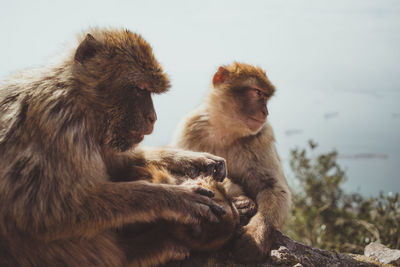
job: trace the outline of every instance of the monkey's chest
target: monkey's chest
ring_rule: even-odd
[[[225,158],[227,163],[228,172],[228,176],[236,179],[233,180],[241,179],[239,178],[243,177],[248,176],[249,172],[254,171],[258,164],[262,164],[262,158],[254,153],[250,150],[246,149],[246,147],[238,146],[233,146],[225,150],[217,150],[213,153],[216,155]]]

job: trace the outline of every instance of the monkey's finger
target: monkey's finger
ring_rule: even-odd
[[[248,207],[250,205],[249,201],[243,200],[233,200],[233,202],[236,208],[238,209],[242,209]]]
[[[251,202],[244,202],[240,203],[234,203],[234,204],[237,209],[243,210],[245,209],[250,210],[256,210],[256,206]]]
[[[220,217],[226,214],[227,213],[225,209],[221,206],[217,204],[214,204],[210,206],[211,209],[213,213],[217,215],[219,217]]]
[[[224,161],[217,161],[207,165],[206,170],[207,174],[212,176],[214,180],[219,181],[219,182],[223,181],[226,176],[227,172],[226,169],[226,165]]]
[[[215,194],[214,193],[213,191],[206,188],[200,186],[196,186],[194,189],[194,192],[207,197],[212,198],[213,198]]]
[[[254,209],[250,208],[243,208],[241,209],[237,209],[239,214],[242,216],[248,217],[252,217],[256,212]]]
[[[227,175],[227,171],[225,162],[223,161],[219,161],[221,162],[218,162],[213,172],[213,178],[217,181],[222,182]]]
[[[241,196],[237,196],[239,197],[234,197],[233,196],[232,201],[236,208],[242,208],[250,205],[252,201],[249,198]]]
[[[209,221],[213,223],[219,223],[219,219],[217,218],[220,216],[216,216],[215,212],[213,212],[211,206],[209,206],[205,204],[199,204],[200,208],[200,215],[204,218],[205,218]]]
[[[210,212],[215,216],[219,218],[227,213],[225,209],[221,206],[209,198],[201,197],[201,199],[199,199],[199,202],[207,207]]]

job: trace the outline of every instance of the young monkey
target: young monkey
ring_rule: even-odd
[[[275,146],[275,139],[271,125],[266,120],[268,113],[267,102],[276,90],[261,68],[236,62],[230,65],[219,67],[212,80],[212,87],[206,100],[201,106],[188,115],[175,143],[176,146],[181,148],[211,153],[226,158],[229,179],[225,179],[224,185],[231,197],[237,197],[244,193],[257,203],[257,212],[243,228],[243,232],[234,245],[234,255],[239,259],[246,262],[259,260],[266,256],[272,245],[271,231],[274,227],[279,229],[282,225],[290,207],[291,196]]]

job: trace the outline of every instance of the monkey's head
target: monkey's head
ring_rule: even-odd
[[[121,151],[126,150],[141,142],[145,135],[152,133],[154,124],[157,118],[151,97],[151,93],[164,93],[170,86],[169,79],[154,56],[151,46],[139,35],[126,30],[108,30],[93,29],[81,38],[80,43],[75,52],[72,72],[80,90],[90,108],[96,110],[96,118],[98,127],[97,132],[99,142],[103,145]]]
[[[258,67],[252,66],[247,64],[234,62],[233,64],[219,67],[212,80],[213,89],[209,98],[209,108],[211,116],[220,118],[219,122],[231,133],[240,136],[244,136],[256,134],[264,125],[268,114],[267,103],[269,99],[275,92],[275,88],[267,77],[265,71]]]

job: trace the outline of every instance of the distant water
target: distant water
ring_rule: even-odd
[[[271,120],[275,128],[279,151],[284,161],[287,172],[289,174],[289,151],[296,147],[305,148],[309,139],[311,139],[319,144],[316,154],[329,152],[334,149],[338,151],[338,161],[340,165],[346,172],[348,179],[343,188],[349,192],[359,192],[366,195],[377,195],[381,192],[387,193],[392,192],[400,192],[400,119],[393,115],[400,107],[400,92],[380,90],[377,94],[352,91],[328,89],[322,90],[306,90],[307,98],[302,97],[292,88],[281,93],[270,109],[277,109],[276,113],[271,111]],[[284,110],[288,105],[292,105],[292,109]],[[293,101],[293,99],[301,99],[301,101]]]

